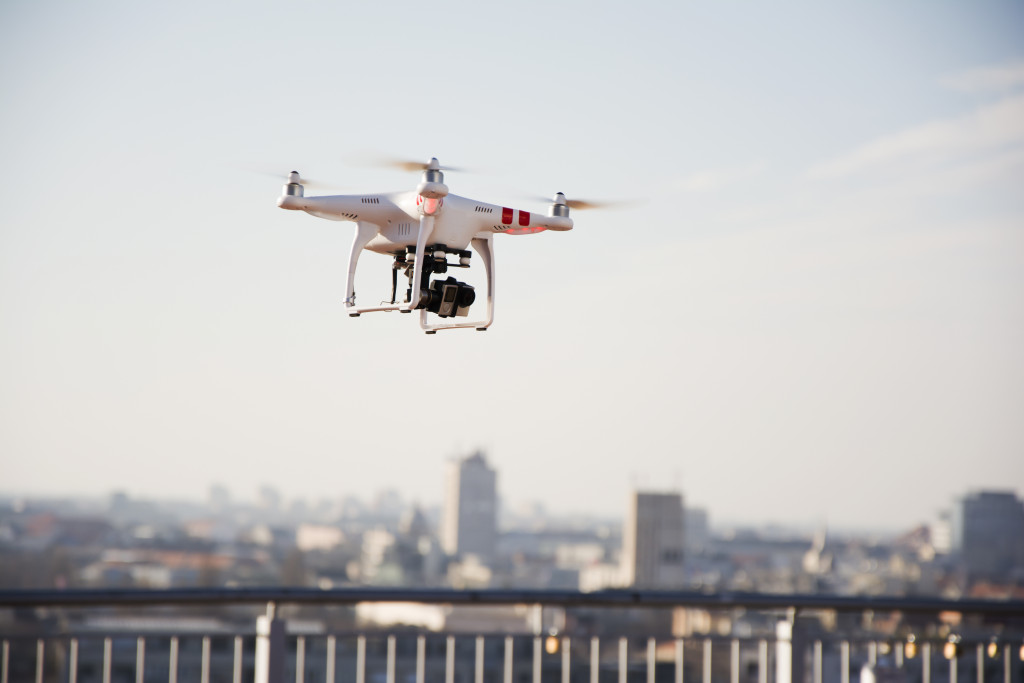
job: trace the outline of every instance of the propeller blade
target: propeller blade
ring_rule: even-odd
[[[309,188],[330,189],[337,189],[338,185],[318,180],[310,179],[300,175],[300,183],[304,186]],[[278,172],[260,171],[256,171],[261,175],[277,178],[284,183],[289,183],[290,174],[286,173],[282,174]]]
[[[424,171],[428,168],[429,162],[418,161],[408,159],[386,158],[378,158],[369,162],[372,165],[398,169],[408,172]],[[438,170],[456,172],[467,172],[466,168],[441,165]]]
[[[566,202],[570,209],[577,210],[588,210],[610,208],[626,204],[626,202],[598,201],[575,199],[567,199]]]
[[[625,200],[606,200],[602,201],[579,199],[570,199],[566,198],[566,205],[573,210],[590,210],[618,208],[630,205],[636,202]],[[531,197],[534,201],[548,203],[552,203],[552,197],[535,196]]]

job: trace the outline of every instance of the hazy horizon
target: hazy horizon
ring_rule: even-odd
[[[895,520],[885,525],[834,524],[825,518],[814,518],[782,520],[716,516],[714,509],[692,503],[684,490],[674,487],[639,487],[637,491],[681,493],[686,509],[700,509],[707,513],[710,529],[722,532],[744,529],[771,530],[782,529],[793,533],[810,534],[825,529],[836,533],[896,535],[938,521],[940,512],[951,512],[956,501],[952,498],[945,506],[913,519]],[[240,492],[215,482],[208,486],[204,495],[173,495],[143,494],[126,489],[117,489],[104,493],[84,493],[71,490],[42,492],[16,491],[0,488],[0,500],[83,503],[106,508],[114,495],[126,495],[129,500],[158,504],[201,506],[210,504],[210,492],[215,486],[227,490],[232,506],[261,507],[260,496],[263,487],[250,491]],[[583,510],[550,508],[545,502],[507,495],[499,489],[498,494],[499,506],[504,517],[522,519],[537,515],[556,523],[584,519],[596,522],[621,523],[626,516],[629,499],[625,496],[620,510],[601,513]],[[403,505],[438,511],[443,508],[444,502],[441,495],[434,497],[407,497],[391,488],[364,493],[343,493],[336,496],[309,497],[300,494],[287,495],[271,486],[281,497],[278,513],[286,515],[292,512],[292,505],[299,502],[311,508],[324,503],[337,505],[352,497],[371,510],[381,494],[399,493]],[[1007,489],[991,488],[986,491],[1009,492],[1019,496],[1018,492]],[[975,494],[977,490],[964,491],[962,495]]]

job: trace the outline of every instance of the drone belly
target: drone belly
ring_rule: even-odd
[[[383,254],[392,254],[400,252],[404,253],[407,247],[416,245],[420,223],[409,218],[404,220],[390,221],[382,226],[377,236],[366,245],[366,249]]]
[[[479,230],[474,226],[454,221],[438,221],[431,236],[430,241],[437,244],[443,244],[454,249],[466,249],[472,239]]]

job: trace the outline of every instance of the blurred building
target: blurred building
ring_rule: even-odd
[[[625,584],[645,588],[678,588],[684,585],[683,567],[685,532],[685,517],[681,493],[656,493],[635,491],[632,495],[623,532],[622,577]]]
[[[705,509],[689,507],[685,511],[684,518],[685,532],[684,537],[686,554],[699,554],[707,550],[709,539],[709,523],[708,514]]]
[[[951,522],[953,552],[957,554],[963,566],[971,577],[1006,578],[1016,572],[1024,572],[1024,504],[1011,492],[981,491],[962,497],[954,507]]]
[[[218,484],[214,484],[209,488],[208,499],[208,504],[211,511],[221,513],[228,511],[231,505],[231,498],[229,490],[225,486]]]
[[[949,554],[952,550],[953,543],[952,536],[952,526],[951,515],[947,510],[939,513],[938,520],[933,521],[929,529],[930,541],[935,553],[944,555]]]
[[[282,501],[281,496],[277,489],[268,485],[264,485],[259,490],[257,498],[257,503],[258,507],[265,511],[277,513],[280,510]]]
[[[478,452],[467,458],[449,461],[446,474],[444,508],[441,533],[442,548],[449,554],[457,556],[474,555],[486,564],[494,560],[497,541],[497,510],[496,471],[488,465],[482,453]]]
[[[328,551],[338,547],[344,542],[345,536],[341,529],[336,526],[306,523],[298,526],[296,532],[296,545],[302,552],[317,551]]]

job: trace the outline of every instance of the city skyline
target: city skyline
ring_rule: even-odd
[[[499,486],[497,497],[499,531],[515,528],[517,523],[545,520],[556,527],[561,524],[598,523],[625,524],[637,494],[680,495],[686,500],[685,513],[698,512],[707,526],[719,533],[731,533],[742,530],[756,530],[810,535],[825,532],[846,534],[895,536],[923,526],[934,529],[936,524],[948,524],[950,515],[962,502],[982,493],[1000,495],[1007,494],[1024,499],[1024,492],[1005,488],[965,489],[933,510],[924,510],[905,519],[894,519],[887,525],[838,524],[827,519],[811,518],[789,520],[721,515],[715,508],[690,501],[685,490],[674,486],[641,487],[628,490],[620,509],[597,513],[585,510],[552,509],[542,500],[506,495]],[[50,503],[61,502],[86,504],[97,511],[106,510],[114,499],[123,499],[144,504],[176,504],[194,507],[231,508],[261,510],[280,515],[316,515],[316,510],[330,509],[341,512],[340,520],[353,513],[352,505],[357,505],[364,515],[380,513],[397,517],[397,509],[429,511],[433,518],[439,538],[444,536],[445,496],[443,486],[435,497],[409,497],[391,487],[369,492],[340,492],[334,496],[285,495],[272,486],[262,485],[253,490],[237,491],[214,481],[201,496],[150,496],[122,489],[99,494],[64,494],[15,491],[0,487],[0,500]],[[267,508],[266,497],[272,493],[278,503]]]
[[[245,492],[270,481],[290,498],[397,489],[407,498],[439,499],[444,461],[477,448],[486,452],[510,500],[542,500],[550,510],[617,516],[635,486],[675,485],[714,518],[884,529],[935,514],[968,489],[1024,489],[1024,200],[1019,188],[1024,177],[1024,6],[1009,0],[938,6],[928,2],[820,4],[796,0],[755,7],[648,0],[629,6],[522,3],[515,9],[407,2],[319,8],[315,16],[258,3],[241,8],[187,2],[168,7],[49,1],[0,8],[0,53],[11,67],[1,75],[0,279],[0,480],[12,491],[200,498],[211,480]],[[419,176],[360,165],[367,154],[428,160],[476,171],[445,174],[452,193],[531,211],[546,211],[537,194],[629,201],[609,211],[575,212],[572,232],[496,238],[496,323],[486,332],[420,333],[406,315],[345,316],[343,274],[355,226],[277,209],[283,174],[294,169],[353,193],[413,189]],[[389,260],[369,253],[360,264],[359,296],[390,293]]]

